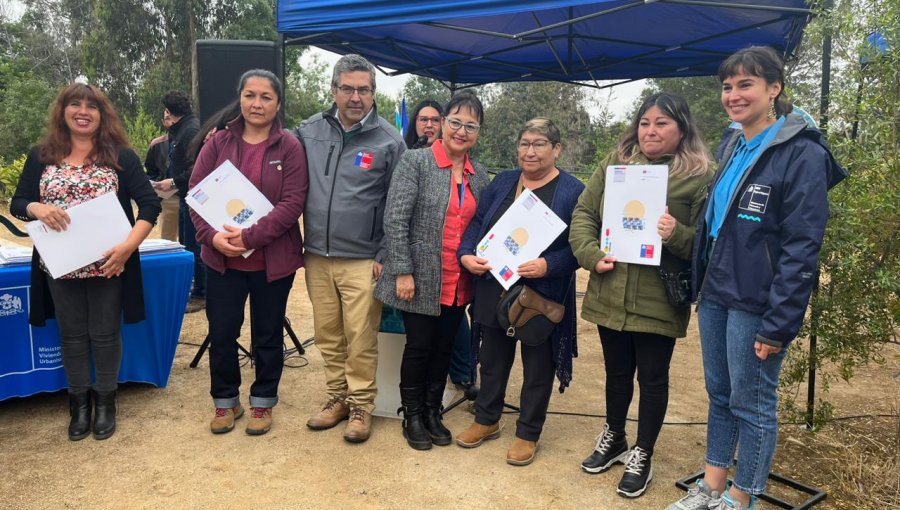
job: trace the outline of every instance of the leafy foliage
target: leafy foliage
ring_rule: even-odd
[[[18,183],[21,174],[23,170],[27,155],[23,154],[18,158],[14,160],[9,164],[6,164],[0,159],[0,196],[4,201],[9,200],[12,196]]]

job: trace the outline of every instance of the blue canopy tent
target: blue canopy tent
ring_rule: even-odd
[[[575,82],[599,88],[642,78],[713,75],[721,61],[738,48],[753,44],[771,45],[788,58],[799,44],[803,29],[813,13],[803,0],[567,0],[518,1],[434,0],[399,2],[392,0],[279,0],[277,6],[277,28],[284,44],[314,45],[339,54],[359,53],[389,74],[416,74],[440,80],[452,89],[472,85],[510,81],[550,81]],[[599,80],[618,80],[614,83],[601,85]]]

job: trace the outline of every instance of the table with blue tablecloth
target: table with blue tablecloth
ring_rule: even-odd
[[[167,384],[180,334],[184,313],[193,274],[193,253],[181,252],[141,255],[146,316],[145,320],[135,324],[122,324],[123,353],[119,382],[141,382],[163,387]],[[28,322],[30,279],[30,265],[0,267],[0,401],[12,397],[23,397],[42,392],[50,392],[68,388],[61,360],[61,351],[57,322],[49,320],[46,327],[33,327]]]

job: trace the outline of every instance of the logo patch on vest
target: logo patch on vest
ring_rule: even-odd
[[[374,156],[372,152],[365,152],[361,151],[357,153],[355,160],[354,165],[364,170],[370,170],[372,167]]]

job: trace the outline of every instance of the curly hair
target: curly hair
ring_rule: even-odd
[[[167,93],[162,100],[164,107],[173,115],[177,117],[181,117],[192,113],[191,99],[187,94],[179,90],[172,90]]]
[[[120,148],[129,146],[127,135],[119,115],[107,97],[99,88],[84,83],[73,83],[63,88],[52,104],[45,138],[39,145],[39,160],[45,164],[58,164],[72,152],[71,132],[65,119],[65,108],[74,100],[85,100],[96,105],[100,114],[100,125],[93,137],[93,147],[86,159],[91,162],[119,170],[118,155]]]

